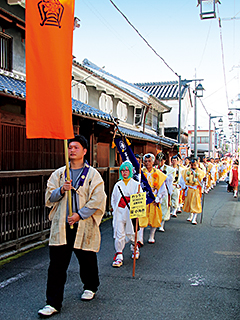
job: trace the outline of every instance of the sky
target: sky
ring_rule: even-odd
[[[74,30],[73,47],[73,53],[79,63],[86,58],[100,67],[106,66],[104,70],[131,83],[146,82],[179,81],[176,73],[186,80],[203,79],[202,84],[205,90],[203,99],[197,102],[197,124],[202,129],[208,129],[209,117],[205,110],[213,116],[223,116],[224,129],[228,134],[228,122],[227,117],[228,107],[240,107],[240,102],[236,102],[240,89],[240,0],[221,0],[221,5],[216,6],[217,18],[201,20],[199,15],[200,11],[196,0],[112,0],[115,4],[125,15],[139,32],[172,69],[171,71],[162,61],[146,44],[116,9],[109,0],[75,0],[75,15],[81,20],[79,29]],[[193,109],[189,118],[189,125],[193,124]],[[212,120],[218,125],[218,118]],[[221,29],[219,25],[218,16],[221,20]],[[194,89],[194,80],[191,84],[191,88]],[[230,19],[234,17],[239,19]]]

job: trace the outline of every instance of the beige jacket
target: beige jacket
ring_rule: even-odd
[[[99,227],[102,218],[105,212],[106,200],[106,195],[104,191],[104,183],[102,178],[98,171],[92,167],[90,167],[86,178],[82,187],[79,187],[76,191],[79,197],[80,209],[85,206],[92,209],[96,208],[97,209],[93,215],[86,219],[78,221],[78,227],[75,241],[74,248],[80,249],[88,251],[98,252],[100,248],[100,243],[101,239]],[[45,196],[46,206],[52,208],[48,218],[52,221],[49,243],[49,245],[62,245],[66,244],[66,217],[67,195],[66,193],[60,201],[54,203],[49,200],[53,190],[62,186],[65,180],[65,173],[66,167],[64,166],[53,172],[48,181],[47,188]]]

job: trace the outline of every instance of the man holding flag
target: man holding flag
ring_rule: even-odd
[[[99,172],[83,160],[89,146],[87,140],[82,136],[77,136],[68,142],[68,148],[70,163],[71,181],[66,181],[66,167],[64,166],[53,172],[48,181],[46,193],[46,206],[52,207],[49,218],[52,222],[49,243],[50,249],[50,263],[48,271],[47,292],[47,305],[42,309],[38,311],[39,315],[44,316],[49,316],[60,311],[63,299],[64,287],[67,277],[67,271],[71,258],[72,252],[74,252],[79,262],[80,270],[80,277],[84,285],[84,291],[81,297],[82,300],[89,300],[93,299],[98,288],[99,280],[96,251],[98,253],[100,246],[100,232],[99,227],[102,217],[105,212],[106,196],[104,190],[104,183]],[[69,217],[68,202],[66,194],[67,190],[71,190],[73,209],[73,214]]]
[[[64,287],[66,279],[66,272],[71,259],[72,251],[74,251],[81,266],[80,276],[84,286],[83,300],[91,300],[94,296],[99,284],[98,271],[96,253],[99,249],[100,243],[100,236],[99,225],[105,210],[106,196],[104,192],[104,183],[98,171],[88,165],[84,160],[88,145],[87,141],[83,136],[73,137],[71,85],[72,77],[72,52],[74,21],[74,8],[75,0],[26,0],[26,132],[27,138],[37,138],[64,139],[65,145],[65,151],[66,165],[53,173],[48,181],[48,185],[46,193],[46,205],[53,208],[49,217],[52,221],[50,239],[50,263],[48,272],[47,295],[47,306],[38,311],[40,316],[49,316],[60,311],[62,303]],[[68,154],[70,158],[70,172],[69,169]],[[66,139],[72,139],[68,144]]]

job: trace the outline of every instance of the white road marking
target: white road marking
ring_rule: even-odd
[[[204,279],[201,275],[197,274],[195,275],[189,275],[191,276],[188,280],[192,283],[189,285],[194,286],[204,285],[205,277]]]
[[[47,264],[45,263],[41,263],[36,265],[35,266],[28,270],[20,273],[15,276],[8,279],[4,281],[0,282],[0,287],[1,289],[4,288],[10,284],[15,282],[27,276],[35,270],[43,267]]]

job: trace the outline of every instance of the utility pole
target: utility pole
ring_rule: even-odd
[[[197,86],[197,81],[195,80],[195,84],[194,97],[194,157],[197,158],[197,96],[195,91]],[[196,69],[195,71],[195,79],[196,79]]]
[[[180,145],[181,139],[180,140],[181,135],[181,76],[179,76],[179,96],[178,94],[179,102],[179,107],[178,122],[178,142]]]

